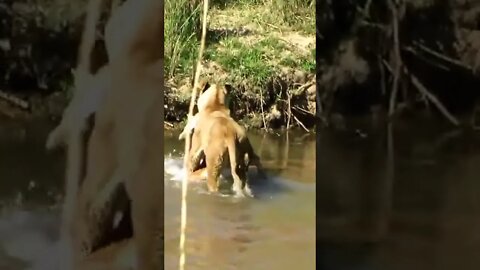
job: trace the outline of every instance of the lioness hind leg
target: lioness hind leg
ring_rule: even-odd
[[[194,172],[201,168],[201,161],[204,156],[203,153],[203,151],[199,151],[192,149],[189,154],[189,156],[188,158],[186,172],[188,180],[189,179],[193,177],[195,177],[194,174]]]
[[[242,183],[242,189],[245,195],[246,195],[250,197],[254,197],[254,196],[249,184],[249,180],[247,174],[248,170],[248,166],[244,162],[240,162],[236,168],[236,173],[239,177]]]
[[[220,174],[222,168],[223,162],[223,151],[219,153],[214,151],[209,151],[209,149],[208,148],[205,152],[205,156],[207,172],[207,183],[208,191],[211,192],[218,192],[219,188],[219,183],[218,178]]]
[[[248,138],[246,137],[245,137],[242,143],[247,155],[248,155],[248,160],[247,169],[252,164],[253,166],[254,164],[257,169],[258,175],[262,178],[266,178],[266,175],[263,167],[260,160],[259,156],[255,153],[251,144]]]

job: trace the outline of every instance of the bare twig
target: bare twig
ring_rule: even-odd
[[[307,132],[309,132],[309,131],[301,121],[293,114],[292,115],[299,125]]]
[[[260,90],[261,102],[260,107],[261,109],[262,119],[264,126],[263,128],[266,130],[267,129],[266,118],[265,120],[265,115],[263,107],[265,102],[264,101],[263,95],[263,91]]]
[[[292,106],[292,108],[297,110],[303,113],[314,116],[316,115],[314,114],[309,111],[297,106]]]
[[[395,104],[398,91],[398,82],[399,82],[402,63],[399,46],[399,42],[398,19],[398,15],[397,8],[392,0],[388,0],[388,4],[392,14],[393,34],[393,42],[394,40],[393,48],[394,54],[395,60],[394,58],[395,67],[393,75],[394,75],[394,79],[392,87],[392,91],[390,96],[389,105],[389,117],[393,116],[395,109]]]
[[[427,62],[433,66],[437,67],[443,70],[449,71],[450,69],[446,66],[428,59],[424,56],[418,52],[413,48],[409,46],[402,48],[402,50],[412,53],[412,54],[426,62]]]
[[[383,66],[381,57],[379,57],[379,61],[378,59],[380,72],[381,80],[381,92],[382,96],[385,96],[386,94],[386,82],[384,66]]]
[[[410,73],[406,67],[404,67],[406,73],[410,75],[411,81],[414,86],[431,101],[437,108],[453,125],[457,126],[459,125],[459,121],[447,110],[437,98],[437,97],[427,90],[427,89],[419,80],[416,76]]]
[[[310,81],[301,85],[301,86],[294,91],[296,93],[300,93],[304,90],[308,88],[316,83],[315,80],[311,80],[313,81]]]
[[[29,109],[30,105],[29,103],[13,95],[7,93],[0,90],[0,98],[22,109],[27,110]]]
[[[287,124],[286,128],[289,129],[290,127],[291,116],[292,112],[291,101],[291,97],[290,92],[289,94],[287,90],[287,95],[288,111],[288,115]]]
[[[453,65],[466,69],[473,72],[473,68],[465,64],[458,60],[452,58],[436,51],[427,47],[426,46],[415,41],[413,43],[416,47],[425,52],[429,54],[445,61]]]
[[[456,126],[460,125],[459,124],[458,120],[447,110],[437,98],[436,96],[429,91],[428,90],[420,81],[415,75],[411,74],[406,66],[403,67],[404,73],[410,75],[410,78],[412,83],[426,99],[430,100],[437,108],[450,122]],[[392,69],[385,60],[383,62],[384,64],[391,73]]]

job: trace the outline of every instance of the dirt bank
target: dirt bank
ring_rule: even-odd
[[[279,18],[270,13],[266,3],[244,1],[244,6],[226,1],[214,1],[209,12],[208,42],[204,62],[205,71],[201,76],[220,83],[229,83],[234,87],[231,108],[236,118],[243,121],[251,128],[280,128],[288,126],[311,129],[314,123],[315,103],[315,93],[313,17],[309,17],[310,26],[305,21],[290,23],[270,23]],[[68,3],[62,0],[42,1],[21,0],[0,2],[0,65],[0,114],[12,118],[44,117],[58,119],[69,100],[72,87],[71,69],[75,67],[78,43],[83,25],[85,0],[76,0]],[[198,41],[193,38],[186,47],[189,52],[181,52],[177,62],[173,63],[173,57],[166,46],[166,89],[165,93],[166,119],[174,125],[181,124],[185,119],[190,92],[189,87]],[[107,62],[100,30],[94,54],[95,65],[99,66]],[[98,27],[102,30],[103,20]],[[167,8],[170,2],[166,0]]]

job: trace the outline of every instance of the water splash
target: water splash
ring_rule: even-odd
[[[173,181],[182,181],[185,176],[186,172],[186,171],[183,165],[183,160],[179,159],[175,159],[171,157],[166,157],[164,163],[164,169],[166,174],[170,176],[167,178]]]
[[[58,239],[58,224],[59,218],[57,213],[42,211],[30,211],[19,209],[10,209],[0,216],[0,245],[5,255],[29,265],[27,269],[31,270],[58,269],[58,260],[61,248]]]

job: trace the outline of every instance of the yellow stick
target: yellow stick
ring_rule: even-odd
[[[199,80],[201,71],[201,62],[205,45],[207,25],[208,0],[203,0],[203,9],[202,32],[201,41],[199,53],[197,63],[192,94],[190,102],[188,118],[187,120],[189,121],[193,115],[193,111],[195,100],[197,95],[198,85]],[[188,183],[188,174],[186,171],[182,184],[182,196],[181,219],[181,231],[179,248],[180,250],[179,269],[184,270],[185,266],[186,257],[185,250],[185,237],[186,233],[187,213],[187,200],[186,202]],[[185,171],[188,168],[186,167],[189,155],[191,140],[190,133],[185,137],[184,165]]]

